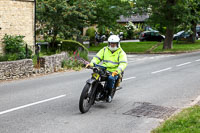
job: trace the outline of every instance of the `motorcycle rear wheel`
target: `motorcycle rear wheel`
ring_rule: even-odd
[[[92,85],[87,83],[84,87],[80,97],[79,104],[79,109],[81,113],[85,113],[88,112],[88,111],[94,102],[94,98],[95,100],[94,96],[91,95],[92,91]]]

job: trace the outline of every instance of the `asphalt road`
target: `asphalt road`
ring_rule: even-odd
[[[191,53],[175,55],[128,55],[129,64],[125,72],[124,79],[121,85],[124,89],[118,90],[112,103],[107,103],[103,102],[95,104],[88,113],[82,115],[79,111],[78,104],[80,95],[85,82],[90,76],[92,70],[83,70],[79,72],[68,72],[56,73],[41,77],[37,77],[28,79],[8,82],[0,82],[0,133],[148,133],[154,128],[158,126],[160,122],[175,111],[191,104],[200,94],[200,84],[199,80],[200,73],[199,69],[200,63],[200,52],[194,52],[196,53]]]

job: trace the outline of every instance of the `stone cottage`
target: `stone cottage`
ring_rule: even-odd
[[[31,47],[32,51],[34,49],[35,37],[34,38],[35,32],[34,28],[35,22],[35,0],[0,0],[0,54],[4,53],[3,52],[3,48],[2,39],[3,38],[5,34],[12,35],[21,35],[25,36],[24,40],[26,41],[30,49]]]
[[[120,24],[125,25],[129,22],[129,21],[133,23],[136,27],[139,25],[144,25],[145,21],[149,18],[149,15],[145,14],[141,15],[137,14],[138,15],[133,15],[128,17],[120,16],[120,19],[116,21]]]

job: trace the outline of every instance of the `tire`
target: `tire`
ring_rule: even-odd
[[[92,85],[87,83],[84,87],[80,97],[79,104],[79,109],[81,113],[85,113],[88,112],[88,111],[94,102],[94,96],[89,97],[89,95],[92,91],[91,92],[92,88]]]

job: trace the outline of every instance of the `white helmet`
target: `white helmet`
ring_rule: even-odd
[[[108,39],[108,46],[111,51],[116,51],[120,46],[120,38],[116,35],[111,35]],[[110,46],[111,43],[113,43],[117,44],[117,46],[113,48],[113,47]]]

